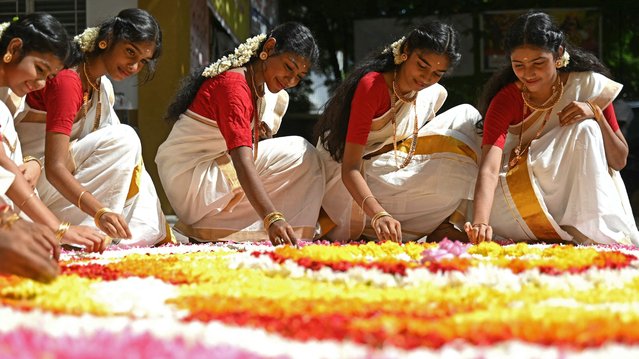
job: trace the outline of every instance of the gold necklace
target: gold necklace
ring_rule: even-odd
[[[395,70],[392,86],[393,92],[391,98],[391,121],[393,125],[393,139],[394,157],[397,168],[401,169],[407,166],[410,162],[416,150],[419,129],[418,126],[418,121],[416,101],[417,93],[409,98],[405,98],[400,95],[397,90],[396,81],[397,72]],[[398,159],[397,152],[398,151],[396,134],[397,130],[396,111],[397,101],[401,101],[405,103],[413,104],[415,113],[414,120],[414,127],[412,137],[412,142],[410,148],[404,161],[400,164]]]
[[[99,84],[97,79],[95,86],[89,78],[86,69],[86,62],[83,62],[83,70],[85,78],[88,83],[95,91],[94,93],[97,97],[96,113],[92,129],[92,132],[98,129],[100,123],[101,115],[101,102],[100,89]],[[88,108],[89,92],[88,90],[83,92],[83,103],[82,107],[83,109],[83,117],[86,119]]]
[[[533,141],[538,139],[547,123],[551,113],[551,109],[557,104],[563,95],[564,87],[559,75],[557,75],[557,83],[552,88],[552,95],[540,106],[534,106],[529,101],[529,94],[525,85],[522,88],[522,97],[524,104],[523,112],[522,116],[525,116],[526,111],[526,107],[530,108],[533,112],[540,111],[545,112],[544,119],[540,127],[537,131],[534,136],[522,150],[523,132],[523,126],[524,128],[523,119],[520,125],[519,142],[514,151],[514,157],[509,162],[509,168],[511,169],[515,167],[522,157],[529,149]]]
[[[248,68],[250,69],[251,85],[252,83],[253,92],[255,96],[251,96],[252,98],[254,108],[253,131],[254,153],[254,160],[257,160],[258,150],[260,125],[261,121],[260,120],[262,116],[261,110],[261,106],[258,108],[259,101],[263,99],[264,94],[260,95],[257,88],[255,81],[255,74],[254,69],[252,63]]]

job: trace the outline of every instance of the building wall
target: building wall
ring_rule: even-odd
[[[163,120],[167,106],[171,102],[180,80],[190,72],[191,64],[191,51],[190,42],[192,5],[193,1],[173,1],[139,0],[139,7],[148,11],[157,18],[163,32],[163,53],[159,61],[155,75],[151,82],[138,87],[139,104],[138,115],[139,134],[141,138],[145,167],[153,179],[165,213],[172,213],[158,177],[154,159],[159,146],[166,138],[170,130],[170,125]]]

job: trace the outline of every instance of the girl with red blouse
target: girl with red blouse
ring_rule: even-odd
[[[14,127],[13,114],[16,109],[14,101],[19,102],[21,97],[32,91],[40,89],[44,86],[47,79],[56,75],[63,66],[65,60],[69,54],[69,39],[63,27],[53,16],[46,14],[32,14],[11,23],[0,32],[0,51],[3,55],[0,65],[0,86],[4,87],[3,97],[6,103],[0,103],[0,126],[3,149],[0,153],[0,166],[12,172],[14,179],[10,187],[3,189],[2,194],[6,194],[5,201],[13,204],[15,211],[20,211],[34,221],[44,226],[21,224],[22,228],[29,227],[34,239],[39,239],[45,249],[51,250],[61,243],[83,245],[89,251],[103,251],[108,240],[105,236],[86,226],[70,226],[63,215],[58,217],[44,205],[34,190],[35,184],[41,170],[41,160],[30,153],[23,158],[21,145]]]
[[[28,108],[16,117],[18,132],[24,147],[29,153],[44,157],[45,175],[38,181],[38,190],[45,204],[55,213],[73,223],[93,226],[115,239],[128,239],[119,245],[152,245],[174,240],[162,213],[154,186],[143,165],[139,138],[131,127],[120,124],[113,107],[114,97],[112,85],[106,75],[118,82],[145,69],[147,78],[153,73],[155,63],[161,52],[161,32],[156,20],[146,11],[139,9],[125,9],[96,28],[90,28],[74,39],[78,49],[69,67],[50,80],[45,88],[27,96]]]
[[[241,44],[232,54],[196,71],[186,80],[168,110],[168,119],[174,123],[171,133],[158,150],[156,160],[161,181],[173,208],[180,220],[174,228],[196,241],[218,241],[222,240],[245,241],[269,240],[274,245],[295,244],[298,239],[311,239],[314,234],[323,191],[324,177],[319,159],[314,148],[303,138],[296,136],[259,140],[276,132],[288,104],[288,95],[284,90],[295,86],[309,73],[311,65],[318,57],[318,49],[310,31],[299,23],[285,23],[273,29],[269,35],[258,35]]]
[[[570,241],[578,243],[610,243],[639,244],[639,236],[623,183],[617,171],[625,166],[628,146],[619,128],[612,103],[622,86],[606,77],[608,70],[595,56],[570,45],[561,31],[546,13],[532,11],[518,17],[506,35],[505,44],[511,65],[496,73],[486,85],[479,106],[485,114],[483,128],[482,157],[475,193],[473,220],[464,226],[472,242],[477,243],[497,237],[521,241]]]
[[[322,207],[335,225],[327,234],[327,238],[340,241],[359,239],[362,234],[367,239],[402,241],[419,239],[427,235],[429,240],[436,241],[445,237],[467,240],[466,235],[458,229],[464,224],[453,218],[458,210],[462,213],[467,201],[471,198],[477,166],[479,139],[474,130],[474,123],[480,119],[473,106],[461,105],[436,116],[448,93],[438,82],[460,59],[457,31],[450,26],[434,20],[418,27],[383,51],[364,60],[338,88],[328,102],[316,128],[319,141],[317,146],[324,163],[327,180],[327,188]]]

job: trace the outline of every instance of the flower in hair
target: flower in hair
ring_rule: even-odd
[[[558,67],[562,68],[568,66],[568,65],[570,61],[570,56],[567,50],[565,48],[561,57],[558,61],[560,66]]]
[[[0,23],[0,39],[5,30],[9,27],[10,23],[11,22],[2,22],[4,23]]]
[[[219,74],[232,68],[240,67],[247,63],[250,59],[258,50],[261,43],[266,38],[266,34],[260,34],[250,38],[236,48],[235,48],[234,53],[223,57],[211,64],[202,71],[202,76],[211,78]]]
[[[394,62],[394,63],[398,65],[402,63],[404,61],[401,57],[401,48],[406,38],[405,37],[401,37],[401,38],[394,42],[388,47],[384,49],[385,50],[381,53],[387,53],[390,51],[392,51]]]
[[[82,52],[86,53],[92,51],[95,47],[95,42],[99,32],[99,27],[90,27],[85,29],[82,33],[74,37],[74,42],[78,44]]]

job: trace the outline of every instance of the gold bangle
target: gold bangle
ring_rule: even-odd
[[[376,213],[371,220],[371,226],[374,228],[378,220],[383,217],[391,217],[392,219],[392,215],[385,211],[381,211],[377,213]]]
[[[0,227],[4,229],[9,228],[17,221],[21,219],[21,218],[18,214],[14,213],[9,216],[5,218],[4,217],[0,219]]]
[[[365,197],[364,198],[361,203],[360,207],[363,211],[364,209],[364,205],[366,200],[370,198],[375,198],[373,194],[369,195]]]
[[[69,230],[70,224],[69,222],[62,222],[59,226],[57,230],[55,232],[55,237],[57,242],[61,244],[61,240],[67,232]]]
[[[594,104],[591,100],[587,100],[586,102],[589,106],[593,112],[594,117],[595,121],[599,123],[603,120],[599,113],[600,112],[596,110],[599,109],[600,109],[598,105]]]
[[[24,156],[23,159],[23,163],[26,163],[32,161],[36,161],[38,164],[41,170],[43,169],[43,165],[40,159],[37,158],[33,156]]]
[[[77,205],[77,207],[81,210],[82,210],[81,205],[81,200],[83,195],[89,191],[85,190],[83,191],[82,191],[78,198]]]
[[[35,196],[35,191],[31,193],[28,197],[23,200],[23,202],[17,207],[21,208]]]
[[[110,208],[104,207],[102,208],[101,208],[95,213],[94,218],[94,222],[97,228],[100,228],[100,223],[99,221],[101,217],[102,216],[106,213],[113,213],[113,212]]]
[[[272,224],[278,221],[282,221],[281,220],[285,221],[285,218],[282,216],[276,216],[272,217],[265,228],[267,230],[269,229]]]
[[[285,218],[282,213],[277,211],[273,211],[264,217],[263,223],[265,230],[268,230],[272,224],[276,222],[281,220],[285,220]]]

